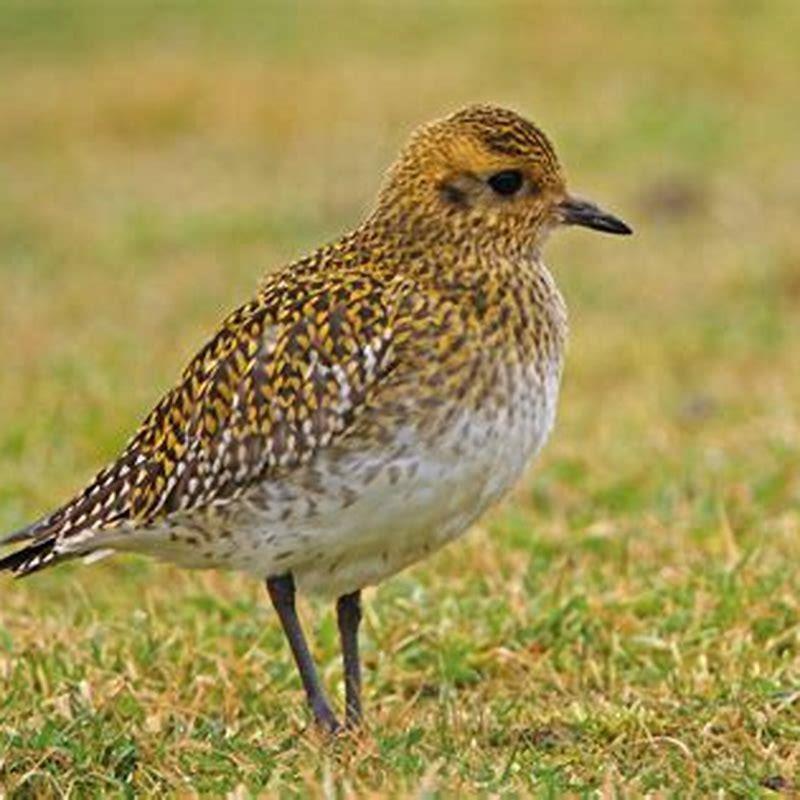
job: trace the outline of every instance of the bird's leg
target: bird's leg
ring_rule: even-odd
[[[328,732],[335,732],[340,726],[326,698],[296,612],[295,601],[295,587],[292,575],[288,574],[267,579],[266,584],[271,601],[278,615],[298,669],[304,689],[316,723]]]
[[[361,678],[358,643],[358,630],[361,619],[360,589],[352,593],[340,596],[337,602],[337,618],[343,654],[346,700],[346,727],[351,728],[358,726],[362,720],[361,697]]]

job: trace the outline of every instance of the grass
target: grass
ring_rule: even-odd
[[[522,485],[465,540],[369,593],[364,639],[369,730],[363,738],[325,743],[309,730],[298,681],[261,586],[237,575],[186,573],[135,558],[61,568],[19,583],[3,578],[0,612],[0,793],[9,797],[138,795],[485,796],[775,796],[800,791],[800,265],[796,79],[800,65],[800,15],[794,3],[586,3],[486,4],[312,5],[301,15],[288,3],[117,4],[8,2],[0,20],[0,267],[3,283],[0,320],[0,529],[12,529],[64,498],[109,458],[224,312],[249,295],[262,272],[353,224],[370,201],[381,171],[412,125],[474,99],[510,103],[534,116],[553,134],[574,185],[629,218],[638,234],[625,242],[574,231],[556,238],[547,255],[571,307],[573,335],[557,430],[542,459]],[[325,682],[340,703],[341,675],[334,622],[327,607],[304,605]]]

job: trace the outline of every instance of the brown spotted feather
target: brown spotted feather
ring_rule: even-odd
[[[356,231],[266,278],[255,298],[232,313],[184,370],[180,382],[155,406],[119,457],[70,502],[7,541],[32,540],[27,549],[0,561],[0,566],[24,575],[58,559],[102,549],[111,532],[133,536],[178,516],[190,528],[211,507],[227,508],[259,486],[268,494],[271,479],[296,473],[312,484],[319,476],[304,468],[324,453],[368,451],[383,440],[389,446],[398,427],[411,420],[421,436],[434,436],[471,411],[495,408],[504,415],[519,375],[542,387],[559,374],[566,327],[563,303],[548,273],[538,261],[538,248],[552,221],[543,215],[546,203],[563,191],[563,175],[550,143],[534,125],[503,109],[475,106],[417,131],[388,175],[374,211]],[[458,182],[510,162],[530,171],[540,194],[524,204],[472,208]],[[401,468],[393,464],[391,476],[397,477]],[[341,493],[361,491],[347,486]]]

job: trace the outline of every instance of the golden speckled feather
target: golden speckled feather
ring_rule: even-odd
[[[560,295],[538,255],[549,231],[559,223],[586,224],[569,205],[587,210],[567,197],[561,168],[549,142],[539,129],[513,112],[488,106],[474,106],[417,131],[388,175],[373,212],[354,232],[267,277],[255,298],[230,314],[139,428],[117,461],[99,473],[78,496],[42,520],[6,539],[32,543],[1,561],[0,566],[24,575],[57,560],[120,544],[120,537],[152,530],[176,516],[184,520],[234,503],[254,488],[283,480],[338,447],[371,451],[377,442],[387,443],[409,420],[420,439],[433,441],[458,415],[507,412],[512,423],[519,396],[514,383],[522,379],[533,394],[558,388],[567,318]],[[509,193],[496,176],[520,176],[520,187]],[[549,431],[555,394],[538,426]],[[530,455],[542,444],[533,437]],[[329,457],[326,469],[337,470]]]
[[[541,450],[554,424],[566,336],[566,309],[540,254],[549,232],[559,225],[580,225],[612,233],[630,233],[626,224],[588,202],[569,196],[553,146],[536,126],[509,110],[475,105],[417,130],[389,172],[372,214],[351,234],[268,276],[254,299],[230,315],[144,422],[117,461],[99,474],[80,495],[46,518],[6,539],[29,543],[0,560],[0,568],[22,576],[64,559],[84,554],[90,560],[115,551],[140,551],[183,566],[235,568],[263,578],[289,643],[316,723],[331,733],[340,727],[319,679],[295,608],[295,588],[335,596],[344,661],[346,725],[356,726],[361,718],[359,643],[360,590],[397,572],[458,536],[515,482],[528,462]]]

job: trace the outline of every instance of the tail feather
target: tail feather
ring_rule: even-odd
[[[57,541],[55,537],[30,544],[0,559],[0,571],[10,571],[18,578],[32,573],[52,564],[68,555],[59,553],[55,550]]]
[[[0,537],[0,544],[10,544],[28,540],[37,536],[50,520],[48,516],[22,528]]]
[[[125,517],[125,510],[108,504],[109,495],[108,486],[98,482],[107,475],[107,470],[100,473],[93,484],[72,500],[51,513],[24,527],[0,537],[0,545],[28,542],[26,546],[0,559],[0,571],[11,571],[17,576],[22,576],[70,558],[91,553],[95,549],[85,540],[99,528],[111,528]]]

